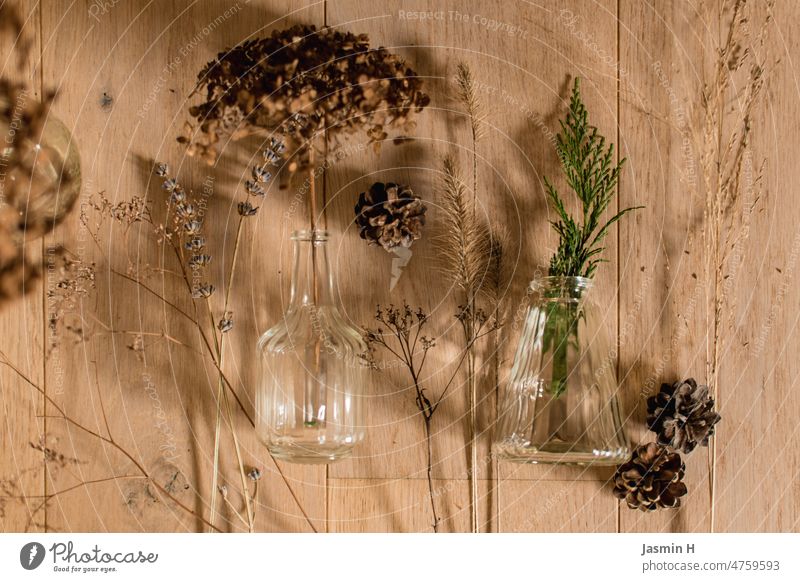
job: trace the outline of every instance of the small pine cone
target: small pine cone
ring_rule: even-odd
[[[665,447],[655,443],[649,443],[635,449],[628,461],[618,467],[614,477],[614,492],[615,496],[626,501],[629,508],[644,511],[651,511],[661,508],[676,508],[680,506],[680,498],[688,492],[683,480],[685,465],[677,452],[671,452]]]
[[[420,198],[414,195],[410,187],[393,183],[375,182],[368,191],[361,193],[355,207],[356,221],[360,229],[360,236],[371,244],[379,245],[388,251],[398,246],[409,248],[414,241],[421,237],[421,230],[425,223],[426,206]]]
[[[688,454],[698,445],[708,446],[709,439],[714,433],[714,425],[720,421],[720,415],[714,411],[715,401],[710,397],[708,386],[698,385],[695,380],[690,378],[685,381],[672,384],[662,384],[661,391],[647,400],[648,415],[646,420],[648,428],[657,434],[659,443]]]

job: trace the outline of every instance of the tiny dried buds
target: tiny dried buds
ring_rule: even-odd
[[[258,210],[258,207],[253,207],[251,203],[246,201],[238,203],[238,212],[241,216],[246,217],[252,216],[256,214]]]

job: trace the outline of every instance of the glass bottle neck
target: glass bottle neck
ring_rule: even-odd
[[[290,307],[295,308],[307,306],[335,306],[333,287],[333,275],[328,263],[327,248],[328,235],[327,231],[314,230],[316,231],[297,231],[292,234],[292,239],[294,243],[293,260],[293,268],[290,297]]]

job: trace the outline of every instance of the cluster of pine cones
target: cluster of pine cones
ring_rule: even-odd
[[[679,453],[691,453],[698,445],[707,446],[717,424],[722,417],[714,410],[714,400],[710,397],[708,386],[698,384],[692,378],[672,384],[663,384],[659,392],[647,400],[648,415],[646,421],[648,428],[657,434],[657,441],[637,447],[629,460],[618,468],[614,477],[614,494],[625,501],[630,508],[649,512],[661,508],[674,508],[680,506],[680,498],[688,492],[683,480],[685,465]]]

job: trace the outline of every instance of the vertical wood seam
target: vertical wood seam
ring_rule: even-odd
[[[41,290],[42,312],[41,365],[42,391],[43,389],[42,406],[43,438],[47,439],[47,380],[46,349],[48,324],[47,309],[47,270],[45,266]],[[43,51],[43,13],[42,6],[43,0],[39,0],[37,4],[38,16],[38,25],[37,29],[39,52],[38,72],[39,82],[39,98],[43,100],[44,94]],[[42,457],[42,470],[43,492],[46,500],[48,492],[48,472],[45,454],[43,446]],[[41,254],[43,263],[47,261],[46,242],[44,235],[41,239]],[[43,513],[44,531],[48,532],[47,507],[47,502],[43,506]]]
[[[616,47],[617,51],[616,68],[616,100],[617,118],[616,123],[617,163],[619,160],[622,145],[620,127],[621,123],[620,94],[620,65],[621,61],[620,22],[621,17],[620,8],[620,0],[616,1]],[[617,285],[617,305],[616,370],[617,383],[619,382],[620,374],[621,334],[621,306],[622,302],[621,285],[621,268],[620,264],[621,250],[620,224],[617,223],[616,230],[617,238],[616,251],[617,259],[616,263]],[[621,533],[621,512],[620,503],[616,502],[616,532]],[[616,213],[620,212],[620,201],[621,185],[617,182]],[[617,392],[620,393],[620,387],[618,383]]]
[[[711,446],[708,447],[709,476],[709,505],[710,511],[709,532],[714,534],[716,513],[715,502],[716,468],[716,438],[712,438]],[[719,393],[719,379],[721,375],[717,355],[719,347],[715,345],[713,352],[714,378],[708,378],[708,382],[713,382],[712,391],[715,402],[720,402]],[[723,41],[723,11],[724,5],[720,2],[718,6],[717,39],[717,46],[721,48]],[[719,131],[718,152],[722,152],[722,142],[721,133],[725,116],[725,108],[721,106],[718,115],[720,129]],[[719,290],[715,284],[712,308],[716,311]],[[715,336],[712,341],[719,341]]]
[[[327,207],[328,203],[327,190],[328,174],[327,176],[328,164],[328,129],[326,121],[323,128],[324,150],[324,158],[325,170],[322,175],[322,216],[324,227],[327,231],[328,226],[327,215]],[[332,493],[330,489],[330,465],[325,465],[325,531],[330,533],[330,502]],[[328,6],[328,0],[323,0],[323,27],[327,27],[328,23],[328,16],[327,12]]]

